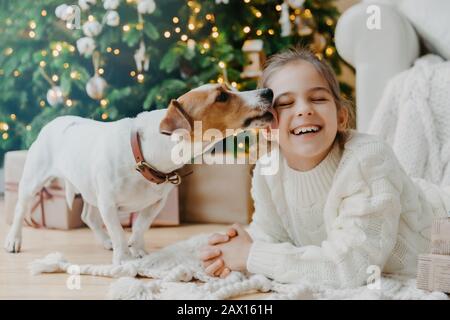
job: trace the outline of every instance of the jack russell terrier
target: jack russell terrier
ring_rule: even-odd
[[[45,184],[55,177],[63,179],[66,185],[66,198],[70,205],[76,194],[81,194],[84,201],[82,219],[94,232],[105,248],[113,250],[113,264],[119,264],[128,259],[145,256],[144,234],[165,204],[168,195],[174,186],[182,181],[178,169],[184,165],[172,160],[171,151],[176,142],[169,136],[179,129],[185,129],[193,140],[185,139],[191,148],[195,144],[202,146],[197,156],[205,151],[206,142],[194,135],[194,121],[201,121],[203,131],[214,128],[220,130],[225,137],[225,129],[244,129],[269,126],[273,117],[270,111],[273,95],[271,89],[264,89],[242,92],[231,91],[221,84],[208,84],[192,90],[178,98],[171,101],[167,109],[139,113],[136,118],[126,118],[113,122],[106,123],[74,116],[63,116],[52,121],[43,128],[29,150],[18,192],[18,202],[15,209],[14,220],[4,245],[8,252],[16,253],[20,251],[22,222],[29,210],[34,197]],[[140,212],[132,228],[132,234],[127,244],[124,231],[118,217],[121,213]]]

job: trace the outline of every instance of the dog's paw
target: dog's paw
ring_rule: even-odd
[[[144,247],[129,246],[130,251],[132,256],[136,259],[138,259],[142,258],[148,254]]]
[[[105,239],[102,244],[103,244],[103,247],[107,250],[113,250],[113,245],[111,239]]]
[[[21,236],[18,236],[9,234],[6,239],[5,242],[4,247],[6,251],[12,253],[16,253],[20,252],[22,239],[21,241]]]

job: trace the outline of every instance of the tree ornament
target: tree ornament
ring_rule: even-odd
[[[263,50],[263,41],[259,39],[257,40],[246,40],[243,45],[242,50],[245,54],[249,63],[248,65],[244,66],[244,69],[240,76],[243,78],[256,78],[261,76],[264,62],[265,62],[265,56]]]
[[[305,0],[287,0],[288,4],[293,8],[295,9],[299,9],[302,8],[303,4],[304,4]]]
[[[59,5],[55,10],[55,15],[60,19],[66,21],[71,19],[74,18],[75,12],[74,8],[65,4],[61,4],[63,5]]]
[[[156,6],[154,0],[138,0],[138,2],[137,9],[140,14],[150,14],[154,12],[156,8]]]
[[[308,21],[308,20],[303,18],[299,16],[297,16],[295,20],[295,24],[297,25],[297,31],[298,35],[303,36],[308,36],[312,34],[314,30]]]
[[[64,96],[61,87],[57,86],[52,86],[47,92],[46,98],[50,106],[55,107],[58,105],[62,104],[64,101]]]
[[[118,7],[120,3],[120,1],[118,0],[104,0],[103,3],[104,9],[107,10],[116,10]]]
[[[281,36],[284,37],[290,36],[292,32],[292,28],[290,19],[289,14],[289,6],[287,2],[284,2],[281,6],[281,13],[280,17],[279,22],[281,26]]]
[[[313,37],[313,43],[310,44],[310,49],[315,53],[322,53],[325,48],[327,44],[326,38],[321,34],[317,32],[316,32]]]
[[[77,40],[76,43],[77,48],[80,54],[86,57],[91,56],[94,51],[96,47],[95,40],[89,37],[84,37]]]
[[[120,17],[117,11],[112,10],[108,10],[104,17],[104,22],[108,25],[114,27],[118,26],[120,23]]]
[[[93,99],[98,100],[102,99],[104,97],[104,93],[107,86],[107,83],[105,79],[99,75],[98,68],[99,70],[100,56],[99,51],[95,51],[93,55],[93,62],[95,73],[95,75],[91,78],[89,80],[86,85],[86,91],[89,97]]]
[[[94,37],[98,35],[102,30],[102,25],[97,21],[88,21],[84,23],[82,28],[85,35],[89,37]]]
[[[78,3],[78,4],[82,11],[85,11],[89,9],[90,7],[90,5],[94,5],[96,4],[96,0],[79,0]]]
[[[146,52],[145,42],[141,39],[139,49],[137,49],[134,55],[134,57],[137,69],[138,72],[142,72],[143,70],[148,71],[150,59],[149,60],[149,56]]]

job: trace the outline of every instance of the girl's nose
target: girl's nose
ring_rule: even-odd
[[[309,116],[313,114],[313,112],[312,111],[308,111],[306,112],[300,112],[299,111],[298,116],[309,115]]]

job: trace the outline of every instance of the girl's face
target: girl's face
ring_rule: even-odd
[[[289,63],[274,73],[269,80],[268,85],[274,92],[274,106],[278,119],[278,123],[279,137],[280,147],[290,167],[303,171],[312,169],[325,158],[333,144],[338,130],[345,123],[346,113],[342,111],[338,113],[331,91],[327,83],[311,63],[303,60]]]

